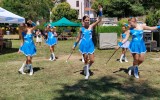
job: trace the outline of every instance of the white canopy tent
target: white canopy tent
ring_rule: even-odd
[[[13,23],[18,24],[25,23],[25,18],[22,17],[15,14],[4,9],[0,7],[0,23]]]

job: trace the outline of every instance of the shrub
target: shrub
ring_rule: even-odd
[[[100,26],[96,28],[96,33],[113,33],[113,32],[118,34],[119,37],[122,32],[121,27],[122,26]]]

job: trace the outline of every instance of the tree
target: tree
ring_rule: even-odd
[[[146,24],[150,26],[156,26],[158,22],[158,21],[160,18],[160,10],[152,12],[151,12],[147,15],[146,20]]]
[[[122,18],[120,17],[126,17],[130,15],[131,11],[130,7],[131,9],[131,3],[127,0],[112,0],[106,7],[108,15],[109,16]]]
[[[64,2],[62,3],[61,3],[56,6],[52,9],[52,16],[51,16],[53,21],[55,21],[61,19],[63,17],[65,17],[70,20],[76,21],[78,19],[78,15],[76,10],[75,9],[71,9],[70,5],[69,4],[69,3]]]
[[[92,7],[90,8],[94,9],[97,13],[98,11],[98,6],[100,3],[103,7],[103,15],[106,16],[107,16],[107,11],[106,7],[109,2],[109,0],[95,0],[93,1],[92,2]]]
[[[54,6],[52,1],[50,0],[3,0],[2,3],[2,7],[14,13],[24,17],[27,18],[34,20],[38,20],[39,18],[43,18],[48,20],[49,18],[49,10],[50,12],[49,8],[50,9]]]

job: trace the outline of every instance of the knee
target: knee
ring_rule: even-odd
[[[94,63],[94,60],[92,59],[91,58],[90,63]]]
[[[139,58],[139,62],[143,62],[145,60],[141,58],[140,60]]]
[[[30,62],[31,62],[31,58],[28,58],[27,61]]]

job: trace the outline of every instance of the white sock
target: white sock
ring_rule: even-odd
[[[33,75],[33,71],[32,64],[28,64],[28,65],[30,69],[30,74],[28,75]]]
[[[88,63],[86,66],[86,76],[87,76],[91,75],[89,73],[89,67],[90,67]]]
[[[124,55],[125,54],[121,54],[120,61],[121,63]]]
[[[52,60],[52,55],[51,53],[49,60]]]
[[[129,62],[128,61],[127,59],[125,55],[125,62]]]
[[[86,62],[84,60],[83,54],[82,57],[82,62]]]
[[[53,53],[52,52],[53,60],[55,60],[55,54]]]
[[[88,79],[90,75],[89,70],[89,64],[87,64],[86,67],[86,74],[85,79]]]
[[[26,65],[27,64],[23,63],[20,69],[19,70],[19,71],[23,71]]]
[[[26,69],[29,70],[30,68],[28,64],[26,64]]]

